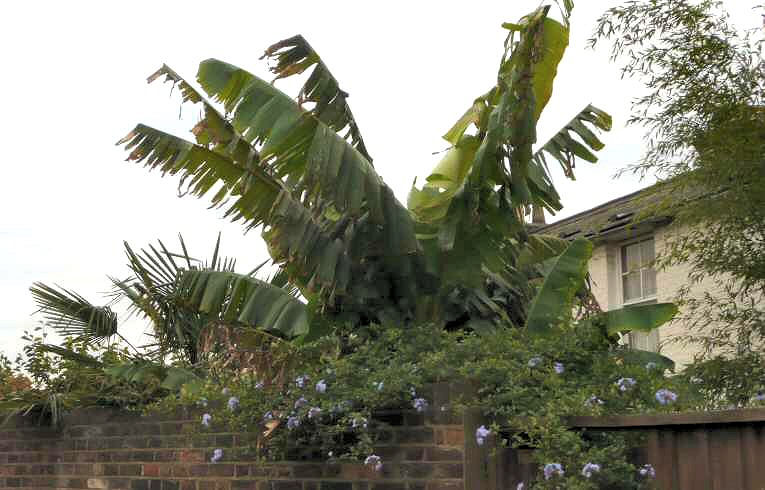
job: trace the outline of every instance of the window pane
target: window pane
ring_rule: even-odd
[[[623,276],[623,299],[625,302],[642,297],[641,290],[641,275],[640,271],[635,271]]]
[[[630,348],[654,352],[658,352],[659,342],[659,337],[658,328],[649,332],[631,332],[628,337]]]
[[[642,270],[643,278],[643,296],[651,296],[656,294],[656,271],[652,268],[646,268]]]
[[[654,242],[653,238],[640,243],[641,249],[642,266],[644,267],[653,266],[653,262],[655,258],[655,253]]]
[[[628,245],[622,248],[622,272],[631,272],[640,269],[640,243],[636,244]]]

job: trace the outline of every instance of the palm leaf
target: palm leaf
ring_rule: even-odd
[[[605,146],[592,129],[609,131],[612,126],[611,116],[589,104],[551,138],[534,154],[529,173],[530,183],[539,197],[536,202],[552,211],[560,210],[560,199],[552,184],[547,163],[547,157],[552,158],[560,164],[568,178],[574,179],[573,171],[577,157],[593,163],[597,162],[597,158],[593,152],[601,149]]]
[[[395,198],[391,190],[382,181],[366,158],[323,122],[301,108],[285,94],[251,74],[235,66],[210,58],[200,64],[198,79],[204,90],[218,101],[223,103],[227,111],[232,113],[232,124],[247,141],[262,144],[261,160],[273,175],[286,178],[286,183],[290,189],[304,196],[304,200],[310,208],[331,206],[342,215],[357,218],[368,212],[372,221],[382,227],[382,239],[388,255],[401,256],[414,253],[418,250],[411,219],[407,211]]]
[[[42,344],[36,347],[39,351],[52,353],[57,355],[64,359],[75,362],[79,364],[98,368],[102,367],[103,363],[94,357],[89,355],[72,350],[65,347],[51,344]]]
[[[648,332],[668,322],[675,316],[678,311],[678,307],[672,303],[654,303],[656,304],[637,305],[604,312],[599,316],[603,319],[608,333],[612,334],[619,333],[627,333],[631,331],[639,331]],[[597,317],[593,320],[597,321]]]
[[[342,237],[334,237],[326,222],[320,224],[303,204],[293,199],[282,183],[259,167],[246,168],[224,155],[146,126],[139,125],[122,141],[131,150],[130,159],[172,175],[180,174],[182,179],[190,178],[189,192],[200,197],[218,186],[212,199],[214,205],[229,204],[225,214],[235,221],[244,220],[249,228],[264,224],[269,227],[264,234],[275,261],[288,264],[292,272],[292,276],[303,288],[312,283],[315,289],[326,288],[341,294],[346,292],[349,278],[350,263]]]
[[[526,322],[526,327],[531,333],[540,334],[546,334],[552,331],[554,327],[566,319],[570,319],[573,311],[573,303],[576,293],[584,287],[587,273],[587,264],[592,254],[593,244],[587,240],[583,239],[577,239],[570,244],[563,253],[556,258],[551,269],[547,274],[538,292],[531,305]]]
[[[256,149],[251,145],[237,132],[226,118],[196,90],[193,86],[167,65],[162,66],[146,80],[150,83],[164,76],[164,81],[172,83],[173,87],[178,86],[182,95],[182,101],[202,105],[204,115],[192,130],[197,143],[212,150],[225,155],[247,167],[254,167],[259,162],[259,155]]]
[[[275,80],[302,73],[314,66],[313,71],[301,89],[298,98],[299,103],[311,102],[316,105],[310,110],[314,116],[339,134],[347,128],[348,132],[345,138],[351,137],[351,144],[371,163],[372,159],[368,153],[356,121],[347,102],[348,93],[339,88],[339,83],[313,48],[300,34],[278,42],[266,49],[264,56],[275,61],[275,65],[271,67],[271,71],[277,75]]]
[[[45,322],[63,336],[73,336],[80,340],[91,342],[104,340],[116,334],[118,325],[117,316],[109,307],[104,306],[100,307],[92,304],[79,294],[63,288],[53,288],[37,281],[30,289],[40,312],[45,318]]]
[[[226,324],[236,323],[275,332],[289,338],[308,333],[308,317],[305,304],[295,298],[283,289],[252,277],[231,272],[213,271],[185,271],[181,276],[175,296],[177,302]]]

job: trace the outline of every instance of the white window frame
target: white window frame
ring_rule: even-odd
[[[618,242],[616,249],[616,277],[618,284],[618,295],[620,307],[626,307],[653,303],[657,302],[658,284],[658,280],[656,286],[656,292],[652,295],[636,298],[625,302],[624,297],[624,274],[622,264],[622,259],[624,247],[652,239],[654,243],[654,257],[656,249],[656,238],[655,234],[648,234],[639,236],[626,241]],[[637,344],[637,339],[633,337],[634,333],[631,333],[624,336],[622,340],[627,345],[634,348],[634,344]],[[661,346],[660,341],[660,336],[656,341],[655,351],[658,352]],[[641,274],[641,295],[642,293],[642,272]],[[656,332],[657,337],[659,332]]]
[[[638,305],[657,301],[658,283],[654,294],[637,298],[627,301],[624,300],[624,276],[622,259],[624,248],[630,245],[643,242],[653,238],[654,246],[654,257],[655,253],[656,242],[655,235],[651,234],[641,236],[627,241],[619,242],[617,249],[617,273],[619,297],[619,302],[622,307]],[[641,295],[642,293],[642,272],[641,274]]]

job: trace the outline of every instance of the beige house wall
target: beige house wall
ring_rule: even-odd
[[[590,275],[593,283],[593,292],[601,307],[605,310],[616,309],[622,307],[622,289],[620,269],[620,261],[621,247],[625,242],[651,236],[651,233],[641,233],[640,235],[630,236],[624,240],[599,242],[595,246],[589,268]],[[691,362],[698,348],[671,341],[679,336],[685,336],[689,331],[688,325],[681,321],[674,321],[661,327],[659,331],[660,352],[674,360],[679,368]],[[676,300],[679,292],[689,281],[690,265],[682,264],[657,271],[656,278],[657,287],[656,302],[672,302]],[[662,254],[666,248],[668,241],[680,231],[677,227],[670,225],[657,228],[653,232],[656,255]],[[701,297],[707,292],[717,292],[717,287],[713,281],[708,280],[691,285],[691,296]]]

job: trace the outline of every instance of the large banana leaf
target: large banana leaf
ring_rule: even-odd
[[[201,197],[214,188],[219,187],[212,199],[214,205],[228,205],[225,214],[235,221],[244,220],[249,227],[266,224],[269,228],[265,236],[278,261],[288,262],[295,276],[303,287],[312,284],[319,288],[326,287],[341,292],[346,290],[350,265],[345,254],[336,255],[334,261],[336,266],[333,271],[321,258],[338,249],[337,240],[328,234],[303,204],[293,199],[291,194],[280,181],[267,173],[259,166],[245,167],[225,155],[140,124],[122,141],[131,152],[130,159],[169,174],[180,174],[183,180],[190,179],[188,191],[194,195]]]
[[[569,242],[554,236],[539,234],[532,234],[524,244],[517,261],[521,265],[528,265],[539,264],[556,257],[563,253],[569,245]]]
[[[73,336],[80,340],[91,342],[107,339],[117,333],[118,322],[116,313],[106,306],[96,306],[87,301],[84,297],[72,291],[62,288],[53,288],[37,281],[30,289],[40,312],[48,325],[52,327],[63,336]]]
[[[674,303],[658,303],[652,304],[630,306],[619,309],[607,311],[598,316],[605,322],[606,328],[609,334],[622,333],[626,333],[632,331],[640,331],[647,332],[659,327],[669,321],[676,315],[678,308]]]
[[[185,100],[203,103],[205,116],[194,129],[199,144],[195,145],[142,125],[121,141],[132,151],[129,158],[180,176],[189,193],[200,196],[214,189],[213,205],[228,205],[226,216],[245,220],[249,226],[267,225],[266,239],[271,250],[303,292],[308,286],[334,294],[345,294],[350,277],[346,254],[339,250],[351,248],[366,253],[356,260],[369,256],[381,256],[389,263],[406,262],[418,249],[410,216],[360,153],[336,134],[317,116],[302,110],[295,102],[272,86],[233,66],[212,59],[201,64],[198,78],[204,89],[223,104],[232,117],[230,121],[222,116],[188,83],[165,66],[150,79],[163,75],[180,86]],[[405,275],[395,280],[415,284],[410,265],[388,272]],[[297,249],[311,252],[311,257],[296,255]],[[255,151],[255,145],[263,145],[261,152]],[[318,239],[301,242],[305,237]],[[325,264],[336,264],[335,270]]]
[[[546,158],[551,157],[559,163],[567,177],[574,179],[573,171],[576,157],[593,163],[597,162],[597,158],[593,152],[603,149],[604,144],[588,126],[605,131],[610,131],[612,124],[611,116],[592,105],[588,105],[542,146],[534,155],[529,169],[530,184],[538,198],[536,203],[553,211],[559,209],[560,198],[555,190],[550,177]]]
[[[260,157],[274,175],[285,178],[289,187],[303,193],[305,202],[316,206],[320,201],[330,204],[341,214],[357,218],[367,211],[374,222],[382,226],[383,234],[382,239],[387,240],[388,253],[406,255],[417,251],[412,222],[407,211],[395,198],[391,190],[383,183],[366,158],[329,127],[311,114],[304,111],[293,101],[279,90],[242,69],[215,59],[209,59],[200,64],[198,79],[204,90],[218,101],[232,114],[232,124],[248,141],[263,145]]]
[[[591,257],[593,247],[592,243],[584,239],[577,239],[570,244],[563,253],[556,258],[542,285],[532,303],[527,317],[526,326],[529,332],[537,334],[546,334],[552,331],[555,326],[566,320],[570,319],[573,311],[575,294],[584,287],[586,278],[588,261]]]
[[[348,127],[348,133],[345,137],[350,136],[352,145],[371,163],[372,159],[369,155],[355,119],[347,102],[348,93],[339,88],[339,84],[326,65],[309,43],[300,34],[278,42],[266,49],[264,56],[277,62],[271,69],[278,79],[302,73],[314,66],[313,71],[301,89],[298,98],[299,103],[311,102],[316,105],[310,110],[314,116],[339,134]]]
[[[175,299],[182,304],[207,315],[212,319],[226,323],[238,323],[278,333],[287,338],[299,336],[308,332],[308,316],[305,304],[298,300],[283,289],[252,277],[231,272],[215,271],[185,271],[182,275],[176,290]]]

